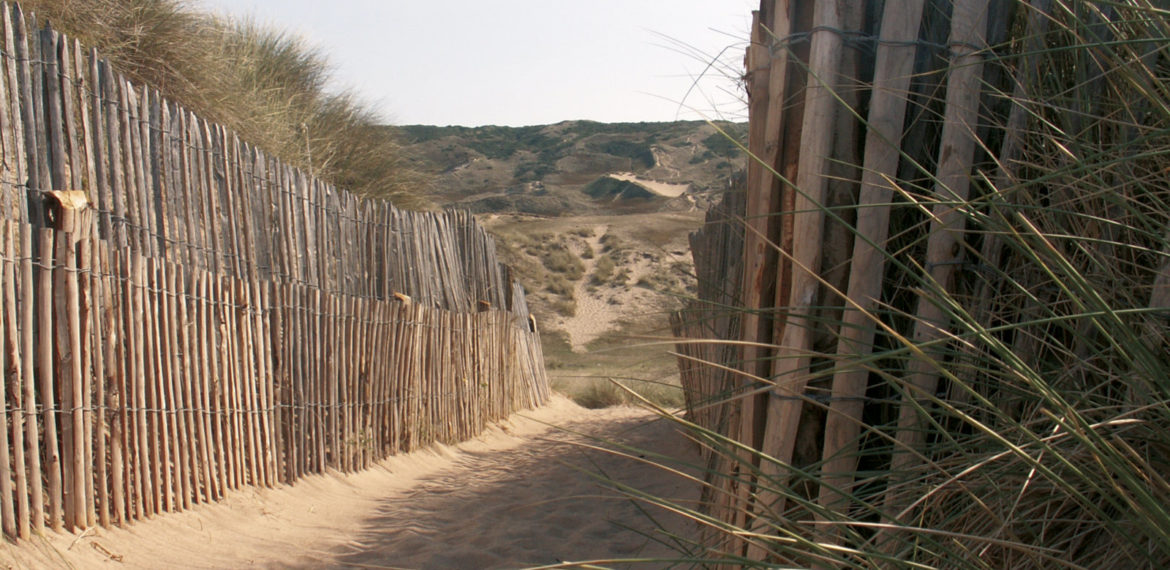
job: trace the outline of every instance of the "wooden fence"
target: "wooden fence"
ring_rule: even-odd
[[[1110,75],[1108,66],[1155,60],[1166,40],[1148,41],[1124,22],[1158,21],[1154,8],[1071,2],[1067,7],[1042,0],[889,0],[881,2],[762,0],[746,56],[751,151],[746,196],[729,196],[692,240],[701,298],[673,317],[690,419],[744,446],[721,446],[712,439],[708,451],[707,510],[721,520],[765,536],[779,528],[778,520],[847,522],[804,530],[826,544],[851,520],[843,514],[850,508],[881,523],[901,524],[898,474],[931,459],[929,444],[949,440],[936,410],[982,398],[990,401],[1014,393],[996,375],[1017,360],[1058,378],[1081,377],[1085,394],[1107,389],[1115,380],[1100,372],[1115,346],[1093,349],[1094,316],[1063,295],[1058,263],[1098,276],[1104,267],[1114,268],[1094,293],[1110,315],[1126,313],[1116,330],[1152,330],[1152,360],[1164,354],[1167,327],[1147,312],[1167,307],[1164,180],[1137,157],[1164,147],[1164,134],[1139,102],[1149,95]],[[723,551],[761,561],[760,542],[730,537]],[[1042,244],[1043,254],[1013,251],[1000,236],[1026,235]],[[848,503],[864,477],[868,491],[889,489],[883,502]],[[1037,54],[1048,45],[1065,57],[1066,69],[1042,69]],[[1047,33],[1051,21],[1089,22],[1075,32]],[[1050,178],[1023,188],[1024,171],[1030,168]],[[1097,161],[1100,173],[1076,164],[1081,155]],[[1111,181],[1105,197],[1087,179]]]
[[[468,213],[404,212],[382,201],[362,200],[283,164],[144,87],[133,87],[96,55],[6,3],[0,6],[3,48],[0,58],[0,367],[5,389],[0,391],[0,521],[7,536],[23,538],[41,530],[119,524],[213,500],[240,486],[291,483],[306,474],[361,469],[386,456],[435,442],[459,442],[518,409],[540,405],[550,396],[539,340],[521,288],[497,260],[493,241]]]

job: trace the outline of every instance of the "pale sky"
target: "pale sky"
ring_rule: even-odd
[[[335,70],[336,89],[352,89],[391,123],[476,126],[488,124],[518,126],[582,119],[609,122],[668,121],[683,119],[747,119],[736,77],[742,73],[742,61],[754,0],[198,0],[208,11],[255,20],[300,35],[327,55]]]

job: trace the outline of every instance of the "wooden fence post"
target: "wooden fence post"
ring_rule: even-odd
[[[923,289],[947,291],[958,268],[956,262],[962,254],[960,243],[965,225],[965,217],[955,206],[965,201],[968,195],[976,142],[975,133],[978,117],[983,58],[979,51],[984,44],[989,0],[956,0],[953,12],[950,43],[953,53],[947,89],[946,106],[935,189],[936,203],[933,208],[927,249]],[[919,299],[912,340],[917,346],[923,346],[924,357],[912,359],[908,365],[898,423],[897,440],[891,467],[891,485],[886,497],[886,506],[892,516],[906,502],[898,496],[898,484],[905,471],[917,463],[924,435],[921,413],[926,401],[934,395],[939,375],[937,368],[943,347],[938,345],[950,325],[942,308],[934,303],[930,294],[924,294]]]
[[[891,0],[885,5],[877,54],[866,136],[861,186],[857,210],[856,232],[847,293],[847,306],[842,316],[837,355],[861,358],[871,352],[878,318],[874,313],[880,297],[885,264],[884,246],[889,232],[890,203],[893,192],[891,184],[896,177],[904,122],[918,34],[925,0]],[[842,358],[834,370],[823,454],[823,478],[819,498],[821,506],[831,510],[840,508],[841,492],[849,492],[857,466],[856,453],[869,370]]]

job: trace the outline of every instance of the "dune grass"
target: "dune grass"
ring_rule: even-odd
[[[855,468],[844,485],[828,482],[821,470],[829,459],[783,463],[737,441],[715,426],[700,426],[663,412],[688,428],[708,457],[704,509],[628,491],[634,499],[688,514],[704,529],[707,540],[684,553],[691,564],[844,568],[1161,568],[1170,566],[1170,331],[1170,62],[1170,19],[1162,6],[1142,0],[1118,1],[1015,1],[1014,37],[988,51],[988,58],[1009,81],[985,82],[991,94],[981,119],[988,125],[970,198],[945,202],[964,219],[963,265],[954,284],[939,285],[922,266],[931,212],[940,199],[931,190],[932,159],[904,154],[891,212],[891,240],[880,249],[887,268],[878,307],[866,317],[878,330],[872,354],[823,353],[813,360],[804,406],[830,415],[828,382],[841,367],[868,371],[862,430],[849,452]],[[942,310],[945,320],[940,339],[923,341],[912,336],[919,298]],[[910,450],[897,440],[900,407],[908,402],[922,419],[922,447]],[[687,393],[689,406],[740,405],[742,376],[720,393]],[[940,379],[938,390],[922,394],[909,383],[909,371],[925,362]],[[747,487],[754,496],[776,495],[783,502],[745,506],[727,490]],[[841,311],[821,311],[820,331],[846,326]],[[708,361],[710,367],[739,367],[736,361]],[[895,463],[896,456],[913,452],[919,460]],[[1014,146],[1011,152],[999,150],[1006,136]],[[719,505],[731,507],[731,516],[720,516]]]
[[[353,94],[331,84],[329,59],[298,37],[248,21],[229,20],[199,11],[178,0],[30,0],[19,2],[23,10],[37,14],[38,19],[96,49],[132,81],[158,88],[166,97],[239,134],[241,138],[288,163],[356,194],[389,199],[402,206],[426,206],[426,178],[405,164],[395,130]]]
[[[664,343],[650,343],[644,340],[648,334],[661,336],[663,331],[647,331],[645,324],[624,323],[621,328],[591,342],[583,352],[573,352],[564,331],[542,332],[542,343],[552,388],[586,408],[601,408],[620,405],[638,405],[642,398],[666,409],[677,410],[684,404],[683,392],[678,380],[676,363]]]

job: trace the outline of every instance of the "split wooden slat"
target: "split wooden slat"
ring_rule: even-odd
[[[2,94],[4,107],[1,125],[4,147],[7,166],[12,169],[13,181],[18,184],[28,179],[27,164],[25,121],[21,105],[22,97],[22,87],[20,71],[22,64],[17,58],[17,25],[14,19],[15,13],[9,3],[5,2],[0,5],[0,21],[3,25],[4,49],[13,58],[4,58],[3,64],[5,85]],[[14,221],[27,222],[24,205],[27,201],[27,196],[22,200],[14,196],[13,203],[3,213]],[[17,188],[12,189],[19,192]]]
[[[37,296],[41,301],[37,309],[37,372],[40,403],[44,432],[42,465],[47,477],[47,489],[49,509],[48,518],[50,526],[55,530],[62,530],[64,522],[64,502],[61,459],[56,415],[58,411],[54,381],[57,364],[54,352],[55,317],[52,303],[44,301],[53,299],[54,271],[56,267],[55,233],[52,229],[44,228],[38,231],[39,261],[40,261]]]
[[[17,537],[17,517],[15,505],[13,501],[13,469],[9,449],[8,437],[9,433],[7,429],[2,429],[0,440],[0,527],[6,537],[13,538]],[[10,385],[8,359],[15,351],[9,352],[9,336],[15,339],[15,335],[10,335],[10,326],[0,326],[0,427],[7,428],[9,403],[7,399],[8,387]],[[10,221],[0,221],[0,277],[7,284],[11,283],[11,275],[10,260],[15,258],[10,239]],[[10,320],[8,314],[3,314],[7,325]],[[15,374],[13,381],[19,379],[19,374]],[[14,366],[12,370],[20,370]],[[7,294],[2,297],[7,300]]]
[[[88,205],[86,215],[88,226],[80,246],[80,266],[90,274],[82,276],[84,329],[82,334],[87,347],[82,365],[85,372],[83,388],[84,432],[84,453],[86,501],[86,526],[91,527],[99,522],[97,491],[97,479],[104,473],[104,454],[96,456],[103,458],[99,466],[95,460],[95,445],[100,433],[97,423],[98,414],[94,412],[100,401],[95,393],[101,391],[104,363],[101,339],[103,332],[98,325],[101,321],[97,313],[101,297],[99,258],[94,251],[100,237],[99,228]],[[76,115],[71,111],[67,114],[68,125],[72,125],[76,116],[80,121],[80,127],[70,127],[75,132],[80,129],[80,144],[74,144],[74,171],[75,187],[84,188],[89,204],[97,202],[99,179],[95,154],[94,122],[90,116],[90,103],[94,94],[93,85],[96,76],[79,41],[73,40],[73,72],[71,86],[74,90],[71,99],[76,98]],[[70,140],[77,141],[76,134]]]
[[[190,475],[188,461],[187,437],[183,411],[187,405],[182,395],[182,371],[184,367],[178,357],[184,352],[179,344],[179,330],[184,325],[177,320],[180,289],[172,266],[163,261],[157,268],[160,285],[165,289],[160,295],[162,303],[162,316],[166,322],[164,341],[166,345],[163,362],[165,370],[162,388],[167,412],[164,417],[170,436],[164,443],[170,451],[164,457],[166,471],[170,473],[171,481],[168,491],[171,497],[170,510],[174,511],[189,508],[191,502]]]
[[[21,317],[18,313],[16,283],[23,278],[19,260],[27,255],[22,246],[25,242],[19,238],[16,222],[6,222],[4,230],[4,246],[8,251],[3,268],[2,300],[7,346],[0,345],[0,350],[7,351],[7,367],[0,370],[11,371],[11,378],[7,381],[11,387],[10,391],[13,396],[11,425],[13,466],[15,480],[17,533],[20,538],[30,537],[30,491],[39,494],[39,479],[34,480],[36,490],[30,490],[30,481],[26,464],[25,434],[27,420],[35,424],[35,419],[26,419],[27,409],[24,402],[27,395],[24,389],[26,359],[24,352]]]
[[[264,486],[274,487],[278,481],[278,464],[277,455],[279,447],[277,420],[275,416],[275,372],[270,368],[274,358],[271,340],[274,312],[271,306],[272,297],[269,285],[257,283],[255,298],[258,305],[255,321],[255,336],[257,348],[257,370],[259,405],[262,439],[261,446],[262,463],[264,470]]]
[[[948,290],[958,267],[956,262],[962,254],[961,240],[965,225],[964,216],[954,205],[967,199],[971,181],[971,172],[976,146],[975,133],[978,119],[983,61],[979,46],[983,46],[990,0],[956,0],[952,17],[951,43],[953,54],[947,89],[946,105],[935,187],[936,203],[932,212],[926,255],[924,289]],[[944,349],[935,342],[946,334],[949,323],[943,308],[934,303],[931,295],[923,294],[919,300],[914,322],[913,341],[924,348],[926,357],[911,360],[908,366],[896,437],[897,445],[890,469],[895,481],[909,468],[919,461],[917,452],[924,441],[922,410],[925,402],[934,395],[938,382],[937,363]],[[896,484],[891,486],[886,498],[887,508],[895,508],[902,502]]]
[[[885,4],[869,114],[854,244],[847,293],[848,305],[843,313],[836,353],[842,355],[866,356],[871,352],[878,318],[875,313],[880,298],[886,258],[883,252],[889,231],[889,215],[893,193],[891,181],[896,180],[901,141],[916,48],[913,42],[917,38],[924,7],[924,0],[891,0]],[[819,503],[830,511],[837,510],[840,499],[837,490],[848,492],[852,485],[857,465],[856,451],[869,372],[866,368],[848,365],[845,358],[835,368],[832,382],[830,407],[826,422],[822,469],[826,483],[820,487]]]
[[[45,523],[45,498],[41,483],[44,473],[41,460],[40,435],[41,431],[37,420],[38,408],[36,393],[37,376],[35,372],[35,300],[34,283],[35,273],[33,261],[33,231],[31,225],[22,224],[20,228],[20,272],[21,276],[20,293],[20,337],[22,361],[21,365],[27,452],[32,531],[36,533],[43,532]]]
[[[93,370],[92,377],[93,389],[86,394],[91,396],[88,412],[92,418],[87,424],[91,432],[88,452],[93,470],[93,479],[87,486],[95,492],[89,510],[97,519],[90,523],[108,527],[112,524],[110,508],[109,479],[110,462],[106,461],[109,445],[107,386],[112,384],[111,365],[113,356],[110,347],[112,340],[112,306],[103,303],[112,296],[105,274],[107,267],[103,262],[105,250],[101,242],[94,242],[89,247],[89,260],[88,265],[91,269],[91,279],[88,317],[91,323],[93,349]]]
[[[67,507],[66,527],[86,529],[86,517],[88,497],[86,472],[88,468],[85,455],[85,378],[89,371],[83,367],[84,361],[81,322],[81,299],[77,244],[73,234],[58,232],[58,260],[63,262],[63,292],[66,317],[64,321],[66,338],[59,348],[61,359],[69,365],[68,372],[60,375],[63,406],[61,424],[70,428],[64,432],[69,444],[63,448],[64,461],[70,465],[64,472],[67,477],[66,494]]]
[[[127,363],[126,352],[127,342],[117,342],[114,333],[106,335],[106,352],[109,362],[107,369],[109,373],[105,380],[108,386],[105,404],[108,408],[105,415],[110,427],[109,433],[111,524],[125,525],[128,513],[126,486],[126,468],[127,448],[126,444],[127,424],[125,398],[126,367]],[[121,257],[116,254],[103,259],[113,263],[102,265],[110,268],[110,274],[104,284],[105,290],[109,292],[111,301],[107,315],[114,331],[119,331],[129,340],[125,318],[126,302],[125,290],[116,279],[123,274],[124,265],[119,262]]]
[[[785,37],[789,26],[790,11],[786,4],[780,4],[770,22],[764,19],[769,15],[753,12],[750,42],[746,56],[747,76],[750,88],[748,148],[753,154],[747,165],[748,206],[745,212],[745,275],[741,297],[748,310],[741,321],[744,344],[740,365],[744,371],[738,430],[728,434],[750,448],[758,448],[762,431],[766,398],[758,392],[759,380],[767,376],[766,371],[770,352],[764,347],[770,340],[772,325],[763,310],[775,295],[771,276],[776,274],[777,252],[775,248],[778,221],[772,213],[779,207],[778,183],[768,173],[775,161],[776,148],[767,146],[768,140],[765,128],[771,106],[769,92],[774,83],[779,83],[783,93],[788,54],[780,49],[773,55],[769,48],[774,37]],[[748,466],[758,466],[758,460],[750,454],[742,453],[740,459],[743,470],[737,478],[738,486],[734,493],[726,495],[722,510],[736,513],[735,524],[746,526],[753,508],[754,482]],[[747,545],[740,543],[729,547],[741,551]],[[779,77],[775,82],[770,78],[774,73]]]

